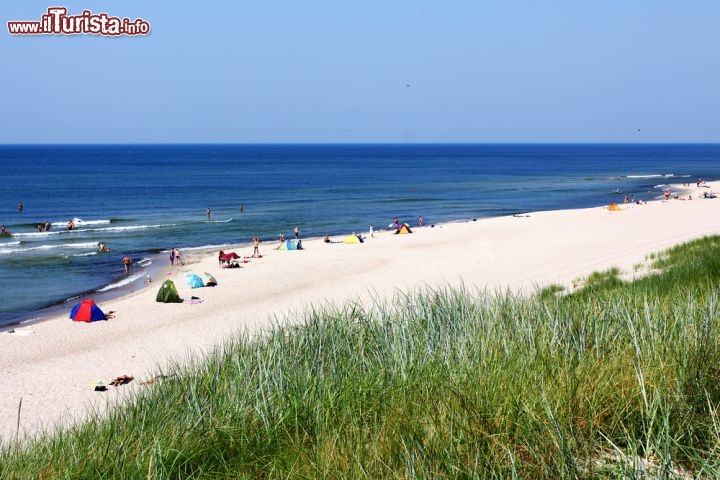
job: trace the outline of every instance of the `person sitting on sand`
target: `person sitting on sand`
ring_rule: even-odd
[[[331,241],[329,235],[326,235],[324,238],[324,243],[331,243]]]

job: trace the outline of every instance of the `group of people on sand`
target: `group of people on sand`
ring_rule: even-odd
[[[295,225],[293,230],[294,238],[294,239],[299,240],[300,238],[300,229],[298,225]],[[278,235],[279,245],[274,249],[279,249],[282,244],[286,241],[286,238],[284,233],[282,233]]]
[[[221,267],[227,268],[238,267],[236,260],[243,258],[235,252],[231,252],[227,253],[222,250],[220,250],[218,254],[218,260]],[[253,237],[252,242],[253,252],[250,258],[263,258],[259,251],[259,246],[261,242],[260,237]]]
[[[395,230],[399,230],[404,224],[400,222],[399,218],[396,215],[393,220],[392,226],[393,226]],[[420,228],[424,225],[424,221],[422,216],[421,214],[418,218],[417,223]],[[373,227],[371,224],[370,228],[370,232],[372,237],[373,230]]]

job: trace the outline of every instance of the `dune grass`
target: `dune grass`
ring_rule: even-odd
[[[236,478],[687,478],[720,476],[720,323],[720,237],[710,237],[664,252],[653,260],[657,273],[631,283],[621,282],[617,271],[599,272],[581,290],[565,295],[555,286],[528,299],[507,293],[489,295],[458,289],[422,290],[367,308],[351,303],[304,313],[294,327],[278,322],[271,334],[258,338],[236,337],[201,358],[187,358],[167,367],[166,379],[140,390],[132,401],[76,427],[65,429],[23,445],[5,445],[0,448],[0,478],[141,478],[145,479]]]

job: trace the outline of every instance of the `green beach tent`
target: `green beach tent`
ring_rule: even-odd
[[[181,303],[182,301],[175,286],[173,280],[167,279],[161,286],[157,294],[156,299],[157,302],[168,303]]]

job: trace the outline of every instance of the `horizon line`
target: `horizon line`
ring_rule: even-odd
[[[56,146],[434,146],[505,146],[512,145],[516,146],[559,145],[616,145],[631,146],[654,145],[720,145],[720,141],[665,141],[649,142],[595,141],[571,141],[567,142],[547,141],[507,142],[453,142],[430,141],[426,142],[136,142],[60,143],[45,142],[31,143],[0,143],[0,147],[25,146],[49,147]]]

